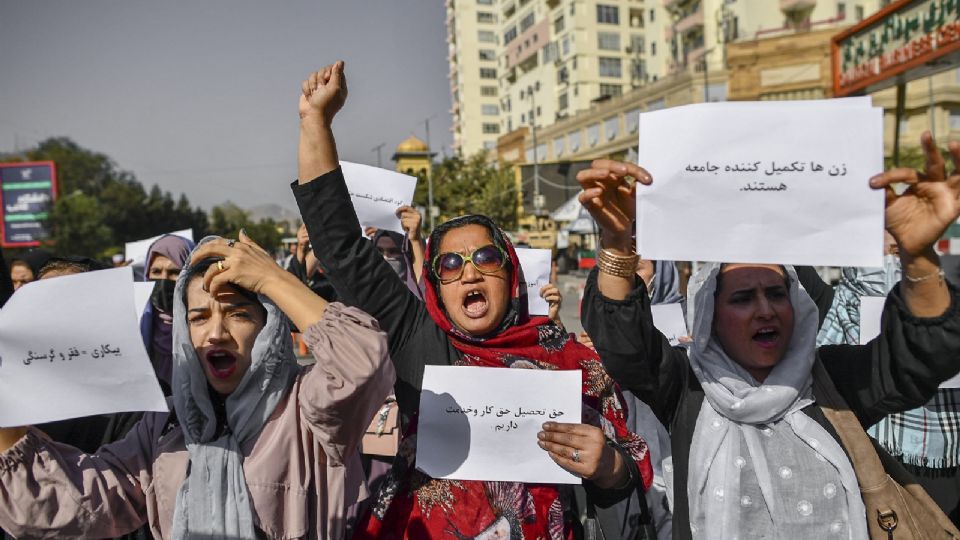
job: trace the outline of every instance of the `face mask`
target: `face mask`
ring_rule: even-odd
[[[394,272],[396,274],[402,279],[400,280],[405,280],[407,271],[406,266],[403,260],[399,258],[385,258],[386,261]]]
[[[164,313],[173,313],[173,308],[174,290],[177,282],[170,280],[162,279],[154,281],[154,288],[151,297],[151,302],[154,307]]]

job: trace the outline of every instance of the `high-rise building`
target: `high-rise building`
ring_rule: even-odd
[[[449,72],[448,76],[451,88],[453,145],[454,150],[464,155],[472,155],[481,150],[495,148],[497,137],[501,134],[498,80],[498,63],[500,26],[498,22],[501,18],[496,0],[446,0]]]
[[[588,108],[593,104],[622,94],[662,76],[665,63],[659,59],[666,54],[661,38],[652,43],[646,38],[647,25],[666,17],[661,0],[446,0],[454,148],[466,156],[482,149],[495,149],[498,136],[532,124],[542,127]]]

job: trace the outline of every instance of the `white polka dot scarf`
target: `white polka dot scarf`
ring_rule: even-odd
[[[759,384],[741,367],[728,356],[712,334],[715,292],[720,264],[708,264],[691,281],[690,297],[695,307],[692,335],[694,341],[689,352],[691,365],[706,395],[698,417],[691,446],[687,489],[691,528],[694,538],[729,539],[756,537],[761,531],[741,531],[741,469],[746,466],[753,471],[774,529],[767,532],[774,538],[787,511],[811,514],[814,506],[808,501],[799,500],[788,509],[773,491],[786,473],[796,481],[825,483],[827,476],[839,477],[843,494],[833,499],[834,504],[846,504],[849,521],[848,539],[868,539],[865,511],[852,465],[838,442],[819,424],[801,411],[812,402],[812,372],[818,323],[818,310],[808,295],[799,289],[796,274],[792,267],[786,267],[790,278],[790,296],[795,316],[793,337],[787,351],[763,384]],[[833,466],[837,473],[826,469],[793,471],[768,460],[768,456],[784,455],[789,452],[809,452]],[[813,517],[802,537],[817,538],[829,525]],[[791,523],[791,533],[798,532],[796,523]],[[769,445],[791,445],[786,449]]]

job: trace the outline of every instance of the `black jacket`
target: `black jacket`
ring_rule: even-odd
[[[691,368],[684,349],[671,347],[668,341],[654,326],[645,285],[638,278],[634,290],[622,302],[604,298],[597,288],[597,270],[593,270],[587,281],[581,315],[584,328],[591,337],[604,365],[612,377],[651,406],[663,424],[670,430],[674,470],[674,538],[691,539],[686,489],[690,446],[704,393]],[[864,346],[840,345],[819,347],[818,355],[837,388],[865,428],[891,413],[920,406],[932,397],[940,383],[956,374],[960,366],[960,316],[957,290],[951,285],[951,305],[943,316],[932,318],[918,318],[909,314],[897,286],[888,296],[880,336]],[[820,424],[839,441],[836,432],[815,404],[802,411]]]

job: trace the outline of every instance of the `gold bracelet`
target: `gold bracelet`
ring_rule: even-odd
[[[615,254],[610,250],[600,248],[598,252],[597,262],[599,271],[609,275],[626,278],[630,278],[635,275],[637,264],[639,260],[639,255],[635,253],[627,256]]]
[[[904,272],[903,277],[908,281],[912,283],[917,283],[925,281],[933,277],[937,276],[941,285],[945,277],[945,271],[941,268],[936,272],[932,273],[919,277],[915,278],[908,275]]]

